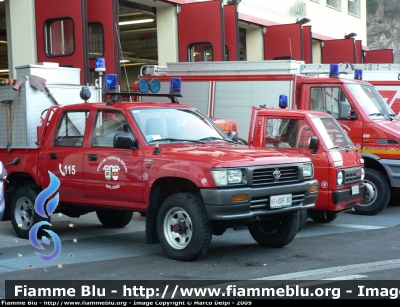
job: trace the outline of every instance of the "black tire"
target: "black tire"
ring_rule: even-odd
[[[132,219],[133,215],[133,211],[115,210],[100,209],[96,211],[96,214],[99,220],[102,224],[104,226],[108,228],[122,228],[129,224]]]
[[[309,211],[309,215],[312,220],[317,223],[329,223],[336,219],[337,217],[337,212],[327,211],[311,210]]]
[[[287,213],[280,216],[274,217],[270,217],[259,222],[252,223],[248,227],[250,233],[254,240],[259,244],[263,246],[270,247],[282,247],[290,243],[294,239],[297,234],[299,230],[300,222],[300,210],[296,210]]]
[[[172,259],[183,261],[192,261],[204,255],[209,248],[212,237],[212,229],[211,224],[207,216],[204,204],[194,195],[187,193],[179,193],[168,197],[162,204],[157,215],[157,232],[159,241],[165,253]]]
[[[365,173],[364,183],[368,185],[370,189],[367,188],[367,192],[365,196],[363,201],[358,205],[354,207],[355,213],[361,215],[375,215],[383,211],[387,206],[389,202],[391,193],[389,184],[385,177],[380,173],[374,169],[366,168]]]
[[[15,232],[20,238],[29,239],[29,232],[32,226],[38,222],[45,221],[50,222],[50,217],[44,218],[37,214],[34,209],[35,201],[39,193],[39,189],[33,188],[29,186],[20,186],[15,192],[12,197],[10,209],[10,216],[11,222]],[[38,236],[39,237],[46,234],[43,230],[49,227],[42,226],[39,231]]]
[[[304,228],[307,222],[308,216],[309,218],[308,213],[306,209],[301,209],[303,210],[298,210],[300,211],[300,215],[299,230],[300,231]]]

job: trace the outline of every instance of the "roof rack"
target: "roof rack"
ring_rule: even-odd
[[[182,94],[167,94],[149,93],[129,92],[104,92],[104,94],[109,95],[111,95],[111,99],[108,101],[106,105],[111,105],[116,102],[119,101],[118,96],[143,96],[162,97],[166,97],[170,99],[172,104],[173,103],[179,103],[177,97],[182,97]]]

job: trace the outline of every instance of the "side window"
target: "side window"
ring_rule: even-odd
[[[89,111],[71,111],[65,112],[63,114],[56,133],[54,142],[54,146],[78,147],[82,146],[86,129],[87,119],[89,115]]]
[[[73,54],[75,48],[74,35],[74,25],[73,20],[69,18],[64,19],[50,20],[46,22],[44,27],[45,33],[45,51],[48,56],[67,56]]]
[[[88,43],[89,53],[89,59],[95,59],[104,55],[104,30],[102,24],[98,23],[89,23],[88,26],[88,37],[89,45]]]
[[[213,54],[212,45],[209,43],[194,43],[196,44],[191,44],[188,48],[189,61],[192,62],[200,62],[213,61]]]
[[[310,110],[314,110],[330,114],[338,120],[339,113],[339,102],[344,101],[348,101],[344,93],[341,88],[337,87],[321,87],[317,88],[311,88],[310,93]]]
[[[266,124],[266,147],[292,148],[298,148],[298,128],[300,122],[300,127],[304,126],[304,122],[295,119],[277,118],[268,118]]]
[[[132,132],[132,131],[124,115],[120,112],[104,110],[97,113],[92,135],[92,147],[113,147],[113,141],[114,137],[117,133],[121,133]]]

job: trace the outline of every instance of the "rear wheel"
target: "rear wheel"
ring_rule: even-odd
[[[133,212],[129,211],[119,210],[114,210],[100,209],[96,211],[96,214],[99,220],[102,224],[104,226],[110,228],[122,228],[129,224],[132,219],[133,215]]]
[[[314,210],[310,210],[309,213],[310,218],[315,222],[318,223],[329,223],[336,219],[337,215],[337,213],[329,211],[322,211]]]
[[[212,236],[212,228],[206,213],[204,204],[198,198],[191,194],[187,193],[181,193],[170,196],[166,199],[161,206],[157,215],[157,232],[159,241],[166,254],[172,259],[184,261],[192,261],[204,255],[207,251],[210,245]]]
[[[39,193],[38,189],[27,186],[22,186],[17,189],[12,197],[10,211],[10,216],[13,228],[17,235],[21,238],[28,239],[29,237],[29,232],[32,226],[38,222],[45,221],[50,222],[50,217],[44,218],[36,213],[34,207],[36,199]],[[42,232],[37,235],[42,235]],[[44,228],[42,225],[41,229]]]
[[[254,240],[258,243],[263,246],[270,247],[282,247],[290,243],[295,237],[299,230],[300,222],[300,210],[295,210],[279,216],[273,217],[269,217],[258,222],[253,223],[248,226],[249,231]]]
[[[390,187],[387,180],[382,174],[377,171],[373,169],[367,168],[365,171],[365,175],[364,182],[367,186],[367,190],[363,200],[360,204],[354,207],[355,213],[362,215],[375,215],[379,213],[384,210],[387,206],[389,202],[390,198]]]

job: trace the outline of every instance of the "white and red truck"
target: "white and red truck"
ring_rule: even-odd
[[[379,213],[388,205],[390,198],[398,196],[400,191],[400,122],[374,86],[367,82],[358,80],[351,80],[338,74],[330,75],[318,70],[318,64],[305,65],[303,61],[283,60],[267,61],[191,62],[169,63],[165,66],[144,65],[139,76],[150,79],[156,76],[161,82],[161,92],[168,89],[167,80],[172,77],[180,77],[182,81],[183,96],[194,106],[211,117],[231,119],[237,123],[239,132],[242,137],[248,135],[252,106],[265,104],[270,107],[277,107],[280,94],[288,96],[288,107],[294,109],[313,110],[331,114],[341,125],[358,149],[365,162],[365,182],[367,186],[367,194],[362,203],[354,208],[357,214],[374,215]],[[339,119],[339,107],[341,102],[348,102],[350,106],[349,114]]]
[[[233,141],[209,118],[192,106],[178,103],[177,98],[179,91],[173,90],[166,103],[121,102],[123,93],[113,92],[105,95],[111,99],[96,104],[89,95],[90,88],[79,86],[79,73],[76,69],[42,65],[28,65],[18,69],[18,85],[0,87],[0,97],[10,97],[7,108],[0,108],[0,160],[6,163],[18,158],[20,163],[7,166],[6,205],[15,233],[22,238],[28,238],[31,229],[37,222],[50,220],[51,216],[38,214],[34,205],[39,194],[50,186],[50,172],[60,180],[59,189],[49,194],[49,199],[58,192],[59,202],[52,212],[74,217],[95,211],[99,220],[105,227],[119,228],[128,225],[134,212],[146,213],[146,243],[160,243],[166,254],[173,259],[189,261],[204,255],[210,246],[212,235],[222,235],[228,228],[246,226],[254,240],[263,246],[280,247],[289,244],[299,231],[300,211],[314,208],[320,186],[314,176],[314,168],[309,158],[292,154],[283,154],[273,150],[251,148]],[[65,80],[70,85],[48,84],[51,96],[37,89],[39,77],[48,80]],[[145,97],[152,99],[156,94],[144,93]],[[55,95],[64,89],[64,97]]]

